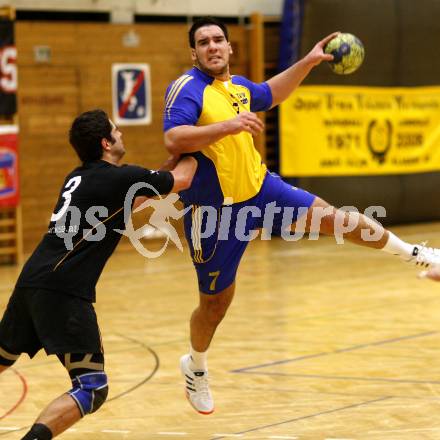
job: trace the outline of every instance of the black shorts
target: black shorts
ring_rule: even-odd
[[[43,347],[47,354],[78,353],[102,353],[102,346],[100,332],[95,311],[92,304],[78,297],[39,288],[16,288],[12,294],[3,317],[0,323],[0,347],[8,353],[18,355],[26,352],[31,358]]]

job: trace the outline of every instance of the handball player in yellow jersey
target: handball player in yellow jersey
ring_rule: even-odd
[[[211,414],[215,409],[208,382],[207,351],[217,327],[225,315],[234,295],[236,271],[248,243],[256,229],[263,227],[274,235],[279,235],[302,222],[306,231],[317,224],[319,233],[333,235],[337,233],[337,225],[344,233],[342,237],[356,244],[382,250],[425,266],[439,262],[440,257],[437,250],[404,242],[377,223],[362,214],[352,215],[334,208],[319,197],[285,183],[276,175],[268,171],[254,145],[252,136],[263,131],[263,125],[254,112],[267,110],[280,104],[296,89],[311,70],[322,62],[332,60],[334,56],[324,53],[323,48],[337,33],[332,34],[317,43],[305,57],[289,68],[265,82],[257,84],[241,76],[230,75],[229,62],[232,51],[226,26],[215,18],[207,17],[195,22],[188,33],[194,67],[169,85],[165,98],[164,120],[165,144],[171,155],[191,154],[198,160],[198,168],[190,188],[180,193],[185,206],[192,207],[185,216],[185,232],[197,273],[200,293],[199,304],[192,314],[190,325],[191,344],[189,353],[181,358],[181,370],[185,380],[188,401],[200,414]],[[313,216],[319,212],[319,222],[313,222]]]

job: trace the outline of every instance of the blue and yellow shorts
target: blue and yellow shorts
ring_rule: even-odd
[[[262,187],[258,194],[246,201],[216,208],[208,206],[192,205],[192,209],[187,212],[184,219],[185,235],[190,247],[191,255],[198,275],[199,290],[206,294],[217,294],[229,286],[234,282],[241,258],[249,242],[257,233],[257,229],[264,227],[265,231],[274,236],[278,236],[301,216],[305,214],[312,204],[316,196],[286,183],[276,174],[267,172]]]

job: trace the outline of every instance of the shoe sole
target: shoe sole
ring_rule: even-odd
[[[205,415],[209,415],[213,413],[215,409],[215,408],[208,412],[204,411],[201,411],[196,408],[192,403],[189,397],[189,394],[186,390],[185,392],[185,396],[191,406],[194,410],[200,414]]]

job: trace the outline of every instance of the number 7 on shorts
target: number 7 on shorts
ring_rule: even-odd
[[[210,277],[214,277],[213,278],[210,284],[210,290],[213,291],[214,291],[216,287],[216,283],[218,278],[220,274],[220,271],[216,271],[214,272],[210,272],[209,275]]]

